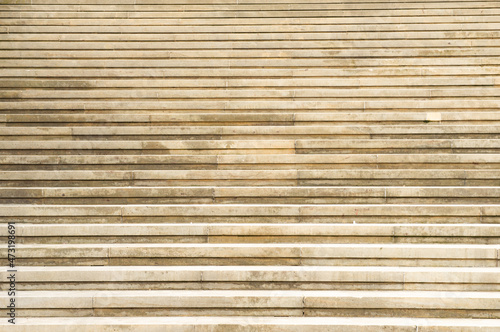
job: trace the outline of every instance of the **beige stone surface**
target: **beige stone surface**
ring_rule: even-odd
[[[301,331],[305,330],[317,332],[357,331],[361,330],[370,332],[383,330],[394,332],[414,332],[418,330],[429,331],[473,331],[480,327],[484,331],[495,331],[498,327],[497,320],[488,319],[461,319],[383,318],[313,317],[246,317],[242,318],[234,317],[198,317],[193,325],[192,317],[149,317],[146,324],[143,317],[103,317],[79,318],[60,317],[56,318],[19,318],[20,324],[12,330],[25,331],[34,327],[41,331],[63,331],[70,323],[75,331],[92,331],[98,328],[105,331],[120,328],[129,328],[138,331],[180,331],[184,332],[205,331],[209,332],[222,331],[229,328],[241,331],[256,329],[263,331],[276,331],[282,329],[290,331]]]
[[[411,0],[396,1],[278,0],[181,0],[161,4],[150,0],[4,0],[0,6],[0,211],[0,256],[7,257],[8,222],[16,222],[18,325],[0,321],[0,330],[27,331],[256,331],[384,331],[400,332],[499,331],[500,183],[500,69],[500,8],[495,1]],[[7,266],[0,268],[2,315],[7,314]]]

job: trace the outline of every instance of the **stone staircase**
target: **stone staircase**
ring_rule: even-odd
[[[0,167],[1,270],[1,330],[12,331],[304,331],[390,331],[407,332],[500,330],[500,1],[415,0],[271,0],[2,0],[0,6]],[[8,323],[9,311],[8,223],[15,222],[16,325]]]

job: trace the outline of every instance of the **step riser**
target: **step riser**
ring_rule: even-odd
[[[45,236],[33,236],[29,237],[17,236],[16,243],[21,244],[86,244],[135,243],[227,243],[252,243],[256,244],[263,243],[292,243],[305,244],[309,243],[326,244],[370,243],[387,244],[395,243],[400,244],[406,243],[411,244],[484,244],[496,245],[500,244],[500,237],[494,236],[485,237],[433,236],[374,236],[209,236],[137,236],[103,236],[96,234],[87,236],[67,236],[61,235],[49,237]],[[3,238],[0,243],[5,245],[7,242]]]
[[[42,318],[25,320],[21,318],[22,325],[16,325],[15,331],[24,332],[30,332],[35,328],[40,331],[47,332],[53,332],[66,331],[67,325],[71,324],[73,331],[89,332],[89,323],[91,323],[90,329],[111,330],[129,329],[139,332],[192,332],[194,327],[197,331],[203,332],[226,331],[232,329],[238,329],[238,331],[255,330],[264,330],[277,331],[284,330],[292,332],[308,331],[315,332],[356,332],[360,331],[377,332],[381,330],[403,332],[475,332],[478,328],[486,332],[495,332],[498,328],[498,324],[492,320],[462,320],[415,318],[410,322],[405,318],[374,318],[368,319],[361,317],[340,318],[316,317],[310,318],[304,317],[300,318],[286,317],[276,318],[252,317],[248,316],[243,318],[221,317],[197,317],[195,324],[192,317],[166,317],[156,318],[146,325],[142,325],[143,317],[135,318],[128,318],[120,317],[115,319],[94,317],[90,318],[71,318],[67,319],[60,317],[53,319]]]
[[[433,224],[483,224],[481,223],[491,224],[500,222],[500,216],[388,216],[366,216],[352,215],[340,217],[336,216],[321,217],[287,216],[289,217],[279,216],[274,217],[264,216],[229,216],[225,217],[209,216],[201,216],[171,217],[165,216],[161,217],[155,216],[132,217],[108,216],[72,216],[62,217],[52,216],[48,217],[34,216],[24,216],[0,217],[0,223],[7,223],[9,222],[42,224],[47,223],[69,224],[76,223],[108,223],[112,224],[119,223],[171,223],[178,224],[201,223],[275,223],[279,224],[296,223],[337,223],[352,224],[354,220],[357,223],[375,224],[382,223],[396,224],[400,223]]]
[[[65,290],[201,290],[309,290],[355,290],[366,291],[389,290],[399,291],[403,290],[414,291],[483,291],[498,292],[500,288],[499,284],[443,284],[405,283],[404,285],[399,283],[381,283],[369,282],[365,283],[361,282],[357,283],[321,282],[308,283],[302,282],[294,282],[290,283],[277,281],[255,282],[226,282],[222,283],[210,282],[150,282],[141,280],[121,283],[114,283],[102,281],[94,283],[88,282],[59,282],[55,283],[47,282],[25,283],[18,282],[16,286],[19,291],[42,291]],[[0,290],[7,292],[8,287],[1,285]]]
[[[154,266],[158,265],[175,266],[193,266],[197,265],[208,266],[308,266],[401,266],[406,267],[415,266],[438,267],[498,267],[498,260],[494,259],[488,260],[470,260],[463,259],[459,260],[441,259],[397,259],[393,258],[385,259],[314,259],[286,258],[232,258],[224,259],[178,258],[156,258],[142,257],[140,258],[118,258],[114,259],[102,258],[53,258],[29,259],[17,258],[16,261],[20,266]]]
[[[129,149],[125,148],[117,150],[101,148],[101,149],[38,149],[4,149],[0,150],[0,155],[8,156],[23,155],[122,155],[224,155],[251,155],[282,154],[288,155],[293,154],[398,154],[500,154],[500,148],[472,148],[468,149],[454,148],[420,148],[411,148],[401,149],[388,147],[386,148],[381,147],[376,149],[365,148],[349,149],[269,149],[262,148],[258,149],[190,149],[183,150],[177,149],[156,149],[152,150],[144,149]]]
[[[22,204],[45,205],[111,205],[116,204],[120,205],[129,204],[156,204],[160,205],[165,204],[260,204],[264,198],[268,204],[411,204],[498,204],[498,197],[449,197],[445,196],[425,197],[345,197],[268,197],[264,196],[251,198],[245,197],[221,198],[203,197],[188,197],[184,198],[176,197],[128,197],[124,198],[118,197],[102,196],[89,194],[90,197],[78,197],[74,198],[68,197],[49,198],[45,197],[29,198],[25,197],[15,198],[0,198],[0,204]]]
[[[25,164],[6,164],[0,165],[0,171],[23,171],[50,170],[54,171],[61,170],[111,170],[195,170],[267,170],[271,169],[276,170],[313,170],[336,169],[361,169],[368,170],[389,169],[408,170],[423,169],[461,169],[463,170],[472,169],[496,170],[500,169],[500,163],[479,164],[473,163],[420,163],[406,164],[402,163],[372,164],[351,163],[345,164],[330,164],[326,163],[306,164],[275,164],[271,163],[253,164],[235,164],[233,165],[213,164],[141,164],[141,163],[128,165],[124,163],[120,164],[101,164],[91,165],[87,164],[69,165],[65,165],[59,164],[55,165]]]
[[[329,310],[321,309],[272,309],[267,308],[257,309],[212,309],[208,308],[198,309],[187,309],[183,308],[175,309],[159,309],[155,308],[133,309],[82,309],[17,309],[16,314],[19,318],[30,317],[123,317],[157,317],[174,316],[178,317],[197,316],[249,316],[272,317],[366,317],[366,309],[333,309]],[[399,317],[403,316],[407,317],[424,318],[458,318],[481,319],[500,319],[500,311],[486,310],[429,310],[407,309],[369,309],[371,317]],[[5,317],[7,314],[7,310],[0,311]]]
[[[326,140],[330,139],[349,140],[362,139],[360,140],[373,139],[444,139],[479,139],[488,140],[492,139],[496,140],[500,139],[500,134],[493,132],[487,132],[485,133],[432,133],[414,134],[410,133],[376,134],[365,133],[357,134],[296,134],[270,133],[267,134],[241,135],[184,134],[186,135],[148,135],[140,134],[131,136],[122,134],[82,136],[78,135],[35,135],[37,136],[18,134],[10,135],[0,134],[0,141],[12,141],[13,136],[20,141],[50,140],[57,141],[101,141],[105,140],[114,141],[122,141],[126,140],[133,141],[137,140],[138,136],[144,140],[163,140],[167,141],[182,140],[209,140],[213,141],[220,140],[284,140],[307,139],[317,140],[320,139]]]

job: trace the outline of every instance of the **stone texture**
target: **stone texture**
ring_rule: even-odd
[[[18,325],[0,321],[0,330],[27,331],[236,331],[498,331],[499,308],[500,205],[500,131],[499,48],[500,8],[494,1],[369,1],[360,3],[325,0],[314,1],[199,0],[156,3],[149,0],[4,0],[0,6],[0,223],[16,222]],[[6,317],[8,267],[0,269],[2,314]],[[8,227],[0,227],[0,253],[7,256]]]

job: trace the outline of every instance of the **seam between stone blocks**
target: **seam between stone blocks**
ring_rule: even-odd
[[[211,235],[210,232],[211,227],[209,224],[207,227],[206,225],[206,230],[205,234],[206,238],[206,243],[211,243],[210,240]]]
[[[108,248],[107,252],[108,250],[107,256],[108,256],[107,258],[108,266],[110,266],[111,252],[111,247],[108,247]]]
[[[136,179],[136,173],[133,171],[131,171],[130,174],[130,179],[127,180],[129,180],[131,185],[135,185]],[[125,176],[124,179],[125,181]]]
[[[396,226],[393,226],[392,229],[392,243],[395,243],[396,230]]]
[[[46,192],[46,188],[42,188],[41,191],[42,200],[42,204],[44,204],[45,206],[46,202],[46,197],[47,193]]]
[[[123,206],[121,206],[120,209],[120,223],[122,224],[124,223],[123,214]]]
[[[299,248],[299,266],[303,266],[302,257],[303,259],[303,248],[301,245]]]

